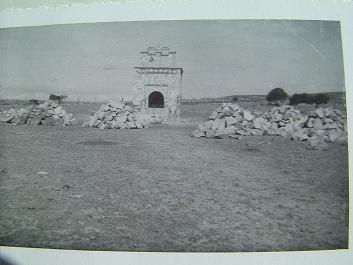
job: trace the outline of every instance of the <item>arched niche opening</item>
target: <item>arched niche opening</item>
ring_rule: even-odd
[[[164,98],[163,94],[157,91],[153,91],[149,96],[148,101],[148,107],[151,108],[164,108]]]

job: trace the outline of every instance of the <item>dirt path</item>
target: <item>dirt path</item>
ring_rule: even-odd
[[[304,144],[287,140],[281,137],[249,137],[238,140],[197,139],[190,137],[193,127],[179,127],[163,126],[142,130],[113,130],[85,129],[75,126],[62,128],[26,126],[14,126],[1,124],[0,191],[0,245],[101,250],[160,251],[250,251],[301,250],[347,248],[348,240],[348,191],[347,146],[330,145],[328,151],[305,150]],[[39,170],[49,173],[40,175]]]

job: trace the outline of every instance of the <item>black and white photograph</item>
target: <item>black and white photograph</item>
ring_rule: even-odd
[[[329,250],[348,249],[349,199],[348,172],[348,140],[345,79],[340,21],[326,20],[248,19],[183,20],[108,22],[0,28],[0,246],[59,249],[146,252],[264,252]]]

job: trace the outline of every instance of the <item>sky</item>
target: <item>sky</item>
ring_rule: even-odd
[[[0,99],[28,99],[32,98],[47,99],[49,94],[65,94],[72,100],[105,101],[109,100],[132,99],[132,95],[135,75],[133,67],[140,66],[140,52],[151,46],[167,47],[176,52],[177,66],[184,68],[182,94],[183,98],[199,98],[235,95],[267,94],[272,88],[281,87],[289,93],[344,91],[344,73],[340,26],[339,22],[331,21],[258,20],[195,20],[190,21],[118,22],[43,26],[0,29]]]

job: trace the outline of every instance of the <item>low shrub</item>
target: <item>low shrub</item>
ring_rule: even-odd
[[[313,103],[320,104],[327,104],[329,101],[329,96],[327,94],[321,93],[319,95],[318,93],[315,97],[315,102]]]
[[[311,104],[315,104],[319,105],[320,104],[324,104],[328,103],[329,99],[328,95],[326,94],[321,93],[317,94],[311,94],[304,93],[300,94],[296,94],[292,95],[289,101],[289,104],[292,105],[296,105],[302,103]]]
[[[240,99],[236,96],[234,96],[232,99],[233,102],[236,102]]]
[[[282,100],[288,97],[287,93],[281,88],[275,88],[271,90],[266,97],[266,100],[270,102],[273,101]]]

